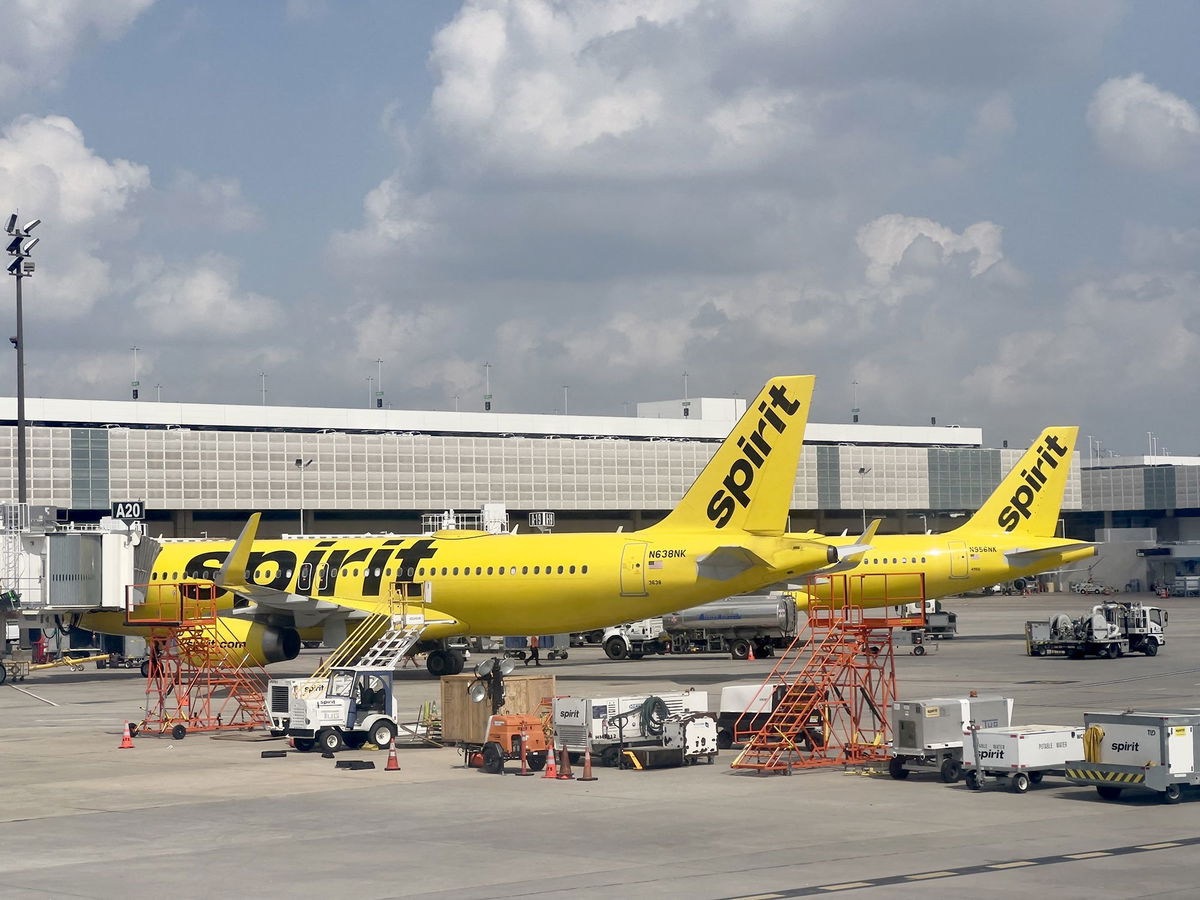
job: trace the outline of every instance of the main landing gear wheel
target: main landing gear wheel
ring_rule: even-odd
[[[439,678],[446,675],[455,675],[461,673],[465,665],[465,660],[460,652],[452,650],[435,649],[427,655],[427,670],[432,677]]]

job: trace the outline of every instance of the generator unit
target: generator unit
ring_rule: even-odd
[[[1013,699],[996,696],[958,698],[935,698],[892,702],[890,713],[892,743],[889,773],[896,779],[907,778],[909,765],[938,768],[944,782],[955,783],[962,774],[963,730],[973,723],[980,728],[1007,727],[1011,722]]]
[[[1067,779],[1075,784],[1095,786],[1100,796],[1107,800],[1116,800],[1126,788],[1147,789],[1157,792],[1164,803],[1175,803],[1180,800],[1183,786],[1200,784],[1200,710],[1177,709],[1118,713],[1085,713],[1084,759],[1069,761],[1066,765]]]
[[[582,753],[589,749],[602,765],[614,765],[618,763],[622,746],[662,745],[665,724],[668,719],[694,713],[708,713],[708,692],[690,691],[609,698],[588,698],[556,697],[553,703],[553,724],[559,743],[572,753]],[[715,749],[715,721],[713,743]]]

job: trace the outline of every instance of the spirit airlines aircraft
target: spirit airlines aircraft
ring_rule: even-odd
[[[924,574],[924,597],[935,598],[1051,570],[1094,555],[1094,544],[1054,536],[1078,432],[1078,427],[1051,427],[1042,432],[980,509],[961,528],[939,535],[874,535],[877,521],[860,538],[831,538],[834,546],[870,544],[867,552],[843,552],[844,561],[836,569],[852,573],[847,577],[814,575],[811,595],[841,600],[848,591],[852,601],[867,606],[894,605],[899,597],[920,588],[918,574]]]
[[[834,545],[823,536],[784,534],[815,380],[812,375],[773,378],[762,390],[675,509],[659,523],[638,532],[502,535],[473,531],[441,531],[430,535],[256,540],[259,513],[253,514],[236,542],[163,541],[150,573],[150,585],[216,584],[222,643],[229,656],[267,663],[296,657],[303,634],[335,645],[346,633],[347,621],[384,609],[391,587],[429,586],[418,650],[429,650],[427,666],[432,676],[461,672],[463,656],[445,647],[446,637],[471,634],[521,635],[580,631],[655,615],[798,578],[859,556],[868,548],[847,540]],[[80,627],[108,633],[143,634],[116,613],[96,612],[81,617]],[[176,597],[179,592],[147,590],[147,596]]]

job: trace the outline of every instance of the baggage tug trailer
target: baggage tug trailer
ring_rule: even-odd
[[[1084,719],[1087,730],[1084,743],[1087,759],[1068,761],[1065,773],[1070,783],[1095,786],[1100,797],[1106,800],[1117,800],[1125,789],[1143,789],[1156,792],[1164,803],[1177,803],[1181,798],[1183,786],[1200,785],[1200,709],[1136,711],[1121,713],[1086,713]]]

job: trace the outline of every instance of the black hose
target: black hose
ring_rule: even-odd
[[[641,717],[643,733],[649,736],[659,736],[663,733],[665,720],[669,717],[669,710],[664,700],[657,696],[649,696],[641,706]]]

